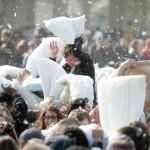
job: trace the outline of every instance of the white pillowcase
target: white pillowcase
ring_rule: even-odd
[[[44,58],[39,58],[37,59],[36,60],[36,61],[39,73],[41,79],[41,83],[44,95],[44,100],[47,97],[52,97],[53,99],[58,100],[62,91],[62,89],[57,87],[56,88],[56,84],[55,86],[57,80],[62,76],[66,74],[65,70],[57,63],[51,60]]]
[[[136,75],[138,76],[122,76],[109,79],[98,82],[98,88],[97,86],[98,92],[98,101],[100,113],[101,124],[104,131],[110,136],[114,134],[118,129],[129,124],[131,122],[138,121],[143,113],[145,99],[146,93],[146,83],[145,76],[141,75]]]
[[[62,17],[53,18],[49,20],[46,20],[44,21],[45,25],[48,29],[50,31],[54,34],[62,39],[65,43],[66,44],[74,44],[75,39],[80,36],[84,33],[85,25],[85,16],[82,16],[74,18],[70,18],[62,16]]]
[[[21,68],[8,65],[2,65],[4,66],[0,66],[0,76],[3,76],[4,77],[8,75],[13,78],[16,78],[17,74],[23,70]]]
[[[36,76],[38,75],[38,71],[36,62],[36,58],[47,58],[51,57],[51,53],[50,44],[51,41],[56,41],[59,51],[58,50],[57,58],[56,58],[58,62],[63,56],[63,53],[65,44],[60,38],[56,37],[50,37],[48,38],[43,38],[43,39],[40,45],[32,52],[27,60],[26,67],[26,69],[30,72],[32,76]]]
[[[81,75],[67,74],[61,77],[57,80],[57,87],[62,86],[68,86],[69,90],[70,97],[72,101],[78,98],[88,98],[90,106],[91,104],[92,106],[94,98],[93,89],[93,79],[88,76]]]

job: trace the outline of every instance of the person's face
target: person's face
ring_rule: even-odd
[[[141,52],[144,46],[142,43],[137,43],[137,44],[135,48],[137,52]]]
[[[9,42],[11,39],[11,37],[4,35],[2,35],[1,40],[5,43]]]
[[[92,111],[91,110],[90,106],[87,102],[86,105],[85,104],[84,109],[88,112]]]
[[[71,68],[75,67],[76,61],[76,59],[74,55],[72,54],[70,54],[66,56],[65,59],[67,63]]]
[[[44,119],[44,123],[47,129],[50,125],[57,123],[58,121],[57,114],[53,111],[46,111],[46,112],[43,119]]]
[[[97,38],[95,41],[97,49],[100,49],[102,45],[103,41],[102,38]]]
[[[0,117],[0,133],[2,133],[7,123],[7,121],[4,117]]]

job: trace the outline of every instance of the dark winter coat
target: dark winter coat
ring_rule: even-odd
[[[15,127],[17,134],[20,134],[25,128],[26,130],[27,124],[25,124],[25,119],[27,118],[28,112],[28,107],[24,99],[19,95],[15,95],[14,97],[15,103],[15,110],[13,114],[13,115],[15,122]]]

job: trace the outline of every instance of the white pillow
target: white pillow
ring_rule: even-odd
[[[39,74],[41,79],[41,83],[44,95],[44,100],[47,97],[51,97],[56,100],[58,100],[62,91],[62,89],[57,87],[56,89],[56,84],[55,86],[57,80],[62,76],[66,74],[65,70],[57,63],[51,60],[44,58],[37,58],[36,61],[38,68]]]
[[[63,53],[65,44],[60,38],[56,37],[50,37],[48,38],[43,38],[43,39],[40,45],[32,52],[27,60],[26,67],[26,68],[33,76],[37,76],[39,74],[38,71],[36,62],[36,58],[47,58],[51,57],[51,53],[50,44],[51,41],[56,41],[59,51],[58,50],[57,58],[56,58],[58,62],[63,56]]]
[[[122,76],[109,79],[98,82],[98,101],[100,113],[101,124],[104,131],[110,136],[114,134],[118,129],[129,124],[131,122],[138,121],[143,113],[145,99],[146,93],[146,85],[145,76],[141,75],[136,75],[138,76]]]
[[[49,20],[46,20],[44,21],[45,25],[48,29],[50,31],[54,34],[62,39],[65,43],[66,44],[74,44],[75,39],[80,36],[84,33],[85,20],[85,16],[82,16],[74,18],[70,18],[62,16],[62,17],[53,18]]]
[[[57,80],[57,87],[62,86],[69,86],[69,88],[71,100],[74,100],[78,98],[88,98],[90,106],[91,104],[92,106],[94,97],[93,90],[93,79],[88,76],[81,75],[67,74],[63,76]]]
[[[4,77],[8,75],[12,77],[12,78],[16,78],[17,74],[23,70],[21,68],[8,65],[2,65],[4,66],[0,66],[0,76],[3,76]]]
[[[29,91],[33,92],[36,91],[42,91],[41,83],[41,79],[39,78],[34,78],[31,76],[29,76],[23,81],[22,86]]]

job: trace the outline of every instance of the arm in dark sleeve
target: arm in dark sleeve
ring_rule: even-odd
[[[91,56],[86,55],[85,59],[82,60],[84,65],[82,67],[84,74],[84,75],[88,75],[89,76],[95,81],[95,71],[93,61],[90,57]]]
[[[15,101],[15,110],[16,108],[14,116],[16,118],[13,118],[17,121],[15,122],[22,123],[24,120],[24,118],[25,120],[28,114],[28,107],[24,99],[19,95],[15,95],[14,97]]]

